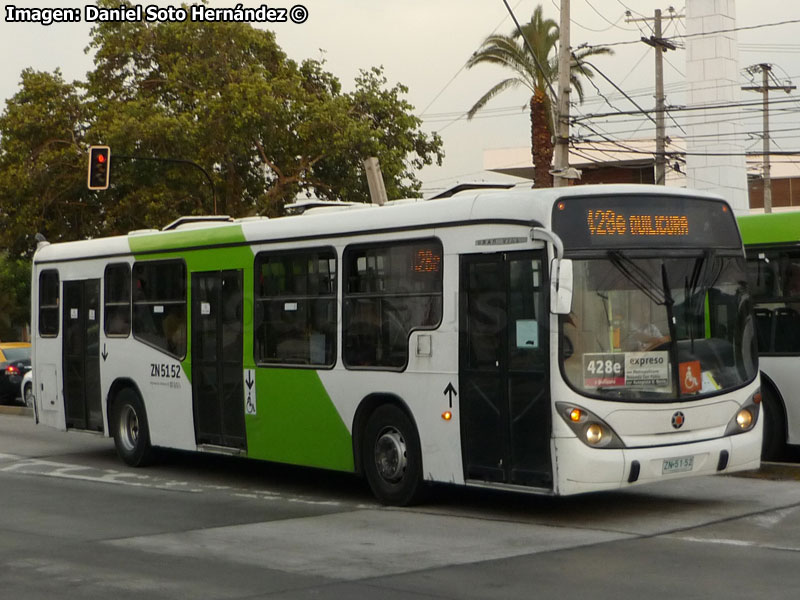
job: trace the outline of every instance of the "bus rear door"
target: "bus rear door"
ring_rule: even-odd
[[[62,320],[64,324],[63,341],[63,388],[64,392],[66,428],[103,431],[100,384],[100,354],[99,350],[100,328],[99,300],[100,296],[100,280],[96,279],[63,281],[63,309]]]

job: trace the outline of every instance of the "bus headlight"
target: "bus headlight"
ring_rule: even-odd
[[[760,409],[761,394],[758,389],[736,413],[729,423],[724,435],[732,435],[749,431],[757,424]]]
[[[605,437],[603,427],[596,423],[593,423],[586,428],[585,433],[586,440],[590,445],[597,446],[603,441]]]
[[[737,413],[736,418],[737,423],[742,430],[746,430],[750,428],[752,424],[753,420],[753,416],[749,410],[745,408],[741,410]]]
[[[595,448],[612,449],[624,448],[624,444],[607,423],[589,411],[581,407],[566,403],[556,402],[556,408],[559,414],[579,439],[588,446]]]

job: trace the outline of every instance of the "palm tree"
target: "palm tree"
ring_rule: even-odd
[[[558,67],[556,48],[559,37],[559,26],[554,20],[544,18],[541,4],[535,8],[531,21],[520,27],[535,56],[531,55],[518,30],[509,35],[489,35],[467,62],[467,69],[483,63],[500,65],[514,72],[513,76],[501,81],[484,94],[466,114],[469,120],[493,98],[505,90],[523,86],[530,90],[531,150],[534,169],[534,187],[552,187],[552,177],[549,173],[553,154],[553,136],[556,120],[555,107],[557,103],[551,83],[557,81]],[[583,101],[584,94],[580,76],[590,79],[594,76],[593,70],[580,62],[586,56],[601,54],[614,54],[611,49],[605,47],[581,48],[574,53],[570,71],[571,89],[577,93],[579,101]]]

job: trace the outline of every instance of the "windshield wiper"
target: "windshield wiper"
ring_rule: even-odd
[[[666,291],[664,287],[657,284],[644,269],[640,267],[631,259],[623,255],[621,251],[615,250],[609,250],[608,256],[613,266],[640,291],[654,303],[658,305],[664,305],[667,301]]]

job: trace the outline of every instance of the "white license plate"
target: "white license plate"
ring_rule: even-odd
[[[692,471],[693,467],[694,456],[688,456],[686,457],[682,457],[666,459],[663,460],[662,469],[662,474],[667,474]]]

